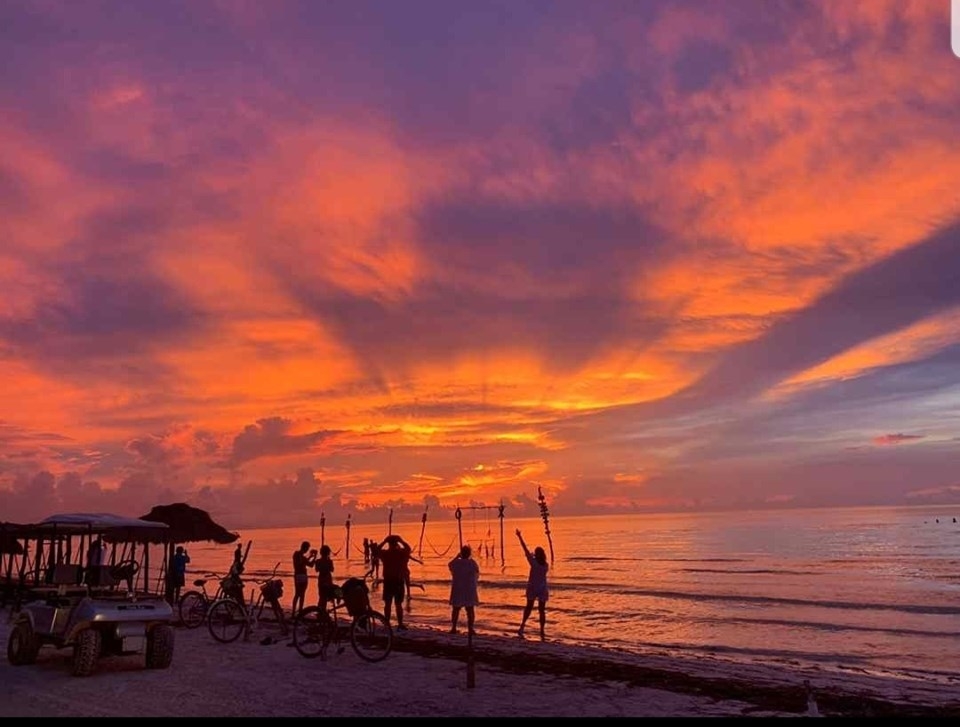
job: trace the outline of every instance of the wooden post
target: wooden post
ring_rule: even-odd
[[[422,557],[422,545],[425,531],[425,527],[427,519],[427,512],[426,507],[422,517],[422,523],[420,536],[418,546],[418,557]]]
[[[498,515],[500,523],[500,543],[501,565],[505,566],[505,554],[504,531],[504,509],[505,507],[501,499],[499,507],[499,513]]]
[[[458,528],[459,544],[461,550],[463,546],[462,523],[462,512],[460,507],[458,506],[455,512],[455,517],[457,521]]]
[[[322,510],[320,519],[321,537],[321,548],[325,543],[325,515]]]
[[[473,630],[468,630],[467,655],[466,685],[469,690],[475,687],[475,664],[473,648]]]

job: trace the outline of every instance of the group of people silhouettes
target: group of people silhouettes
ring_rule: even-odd
[[[479,603],[479,566],[472,557],[472,549],[470,545],[463,545],[458,555],[447,564],[451,574],[450,604],[451,608],[451,634],[458,633],[460,615],[463,610],[466,614],[468,634],[473,636],[475,621],[475,608]],[[546,605],[549,596],[547,582],[547,575],[549,567],[544,549],[538,546],[531,552],[523,538],[521,531],[517,528],[516,533],[529,566],[529,571],[525,593],[526,600],[518,632],[519,638],[524,638],[526,625],[536,603],[538,609],[540,638],[545,639]]]
[[[395,618],[396,629],[404,632],[404,601],[410,590],[410,561],[422,562],[414,556],[410,544],[397,534],[390,534],[379,543],[367,539],[364,544],[365,561],[370,567],[364,577],[379,576],[386,620],[389,624]],[[334,564],[330,547],[324,543],[319,550],[311,548],[310,541],[303,541],[292,555],[294,590],[291,612],[294,618],[305,607],[311,569],[316,572],[317,581],[318,607],[325,611],[335,597]],[[458,634],[461,612],[465,612],[468,632],[472,637],[474,633],[479,595],[480,567],[473,558],[472,547],[466,543],[448,564],[451,579],[449,601],[451,609],[450,634]],[[549,566],[544,548],[537,546],[531,551],[524,539],[518,528],[516,534],[529,568],[525,592],[525,602],[517,635],[524,639],[526,626],[535,606],[538,611],[539,633],[541,639],[545,638],[546,606],[549,596],[547,577]],[[178,549],[177,568],[178,584],[182,586],[182,574],[190,557]],[[230,575],[239,578],[243,568],[238,546]]]

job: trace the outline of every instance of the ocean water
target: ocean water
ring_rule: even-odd
[[[553,550],[547,620],[549,640],[631,652],[710,657],[749,663],[785,663],[824,670],[845,670],[946,682],[960,679],[960,527],[960,506],[931,508],[865,508],[756,512],[549,518]],[[505,548],[501,549],[500,520],[482,511],[466,511],[459,525],[454,518],[375,525],[352,524],[348,546],[345,524],[326,525],[322,536],[335,553],[336,582],[364,573],[362,538],[382,539],[391,530],[404,536],[424,563],[411,563],[414,582],[407,623],[446,630],[449,626],[449,560],[456,554],[461,540],[472,545],[481,570],[480,605],[477,610],[478,634],[515,635],[522,611],[527,567],[514,531],[520,527],[529,546],[550,549],[541,519],[503,519]],[[292,594],[291,556],[303,539],[319,547],[322,531],[317,527],[241,531],[243,546],[251,542],[247,564],[248,589],[275,569],[285,582],[284,605],[289,607]],[[229,565],[234,547],[192,543],[189,583],[199,571],[223,572]],[[316,600],[316,581],[311,577],[308,604]],[[370,596],[375,607],[383,609],[378,590]],[[536,635],[536,609],[527,630]]]

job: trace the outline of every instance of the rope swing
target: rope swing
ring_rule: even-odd
[[[494,509],[498,510],[498,517],[500,521],[500,552],[501,566],[505,565],[504,528],[504,514],[505,506],[502,499],[499,505],[495,506],[481,505],[471,505],[466,508],[474,511],[473,518],[473,529],[476,533],[476,510],[485,510],[487,519],[487,536],[492,536],[492,530],[490,522],[490,511]],[[461,506],[457,506],[455,512],[458,528],[458,536],[461,549],[463,546],[463,531],[462,522],[463,514]],[[496,551],[496,544],[492,537],[489,539],[494,542],[491,552],[495,557]],[[486,543],[486,539],[482,539],[480,543],[481,547]],[[479,549],[477,554],[483,554]]]

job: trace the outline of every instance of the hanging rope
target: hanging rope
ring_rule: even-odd
[[[453,538],[450,543],[445,550],[441,552],[431,543],[429,539],[426,539],[428,544],[433,551],[438,556],[442,557],[447,555],[450,551],[456,542],[456,538]]]

